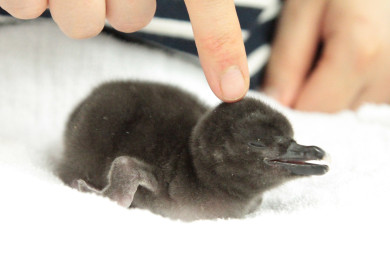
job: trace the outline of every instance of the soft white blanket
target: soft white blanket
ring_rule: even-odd
[[[0,26],[0,259],[157,259],[286,259],[389,259],[390,205],[390,106],[366,105],[356,112],[345,111],[334,115],[295,112],[279,106],[270,100],[266,100],[285,113],[293,123],[297,141],[303,144],[320,146],[332,156],[331,171],[325,175],[292,182],[267,193],[259,211],[243,220],[221,220],[184,223],[163,218],[147,211],[125,209],[104,198],[78,192],[65,186],[53,174],[53,163],[60,154],[62,132],[68,115],[77,102],[87,95],[92,88],[103,81],[115,79],[146,79],[173,84],[195,93],[207,103],[214,104],[218,102],[209,89],[196,60],[185,56],[179,57],[159,51],[121,42],[105,35],[86,40],[72,40],[65,37],[51,21],[39,21]],[[267,99],[259,94],[250,93],[258,98]]]

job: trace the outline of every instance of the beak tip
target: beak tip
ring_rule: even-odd
[[[313,147],[308,147],[312,149],[312,152],[311,152],[316,158],[320,159],[324,159],[327,155],[327,153],[322,149],[316,146],[311,146]]]
[[[329,165],[332,163],[332,159],[330,154],[329,153],[325,153],[324,157],[321,159]]]

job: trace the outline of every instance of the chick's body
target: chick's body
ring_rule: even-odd
[[[275,156],[285,152],[289,142],[280,142],[265,151],[248,146],[248,141],[255,140],[270,135],[263,141],[276,143],[272,136],[292,138],[292,127],[283,116],[257,100],[247,99],[235,104],[222,104],[214,109],[209,109],[192,96],[175,88],[151,83],[127,82],[113,82],[104,84],[93,91],[76,109],[70,117],[65,134],[65,150],[59,169],[59,176],[67,184],[72,186],[76,180],[83,180],[98,191],[110,185],[111,172],[123,172],[130,168],[133,176],[145,176],[136,179],[137,184],[129,201],[132,207],[144,208],[165,216],[187,220],[223,217],[242,217],[259,206],[263,192],[293,177],[282,169],[265,164],[263,159],[267,156]],[[130,158],[129,164],[124,161],[125,168],[114,165],[115,158]],[[125,178],[122,182],[135,182]],[[122,195],[115,194],[114,200]]]

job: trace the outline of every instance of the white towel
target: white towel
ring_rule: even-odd
[[[253,259],[389,259],[390,206],[390,105],[367,105],[356,112],[345,111],[334,115],[298,112],[283,108],[258,93],[250,94],[269,103],[285,113],[294,125],[297,142],[308,145],[318,145],[331,155],[332,163],[327,175],[294,181],[267,192],[260,210],[244,219],[201,221],[190,223],[172,221],[143,210],[122,208],[107,199],[90,194],[80,193],[65,186],[53,174],[53,163],[60,153],[62,132],[68,115],[74,106],[96,86],[103,81],[121,79],[151,80],[176,85],[196,94],[207,103],[214,105],[218,102],[209,89],[200,68],[194,59],[173,56],[164,52],[122,42],[105,35],[86,40],[72,40],[65,37],[51,21],[38,20],[10,25],[0,25],[0,172],[1,176],[0,199],[0,259],[157,259]]]

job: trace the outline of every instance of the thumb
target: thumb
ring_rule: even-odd
[[[245,50],[242,35],[233,0],[185,0],[186,5],[190,18],[193,29],[195,41],[197,48],[201,64],[210,87],[217,97],[226,102],[232,102],[241,99],[247,92],[249,85],[249,74]]]
[[[325,7],[325,1],[321,0],[316,1],[296,0],[285,1],[285,5],[272,49],[270,60],[267,68],[264,85],[266,93],[273,97],[286,106],[291,106],[294,102],[299,90],[305,79],[312,65],[314,56],[319,40],[322,14]]]

